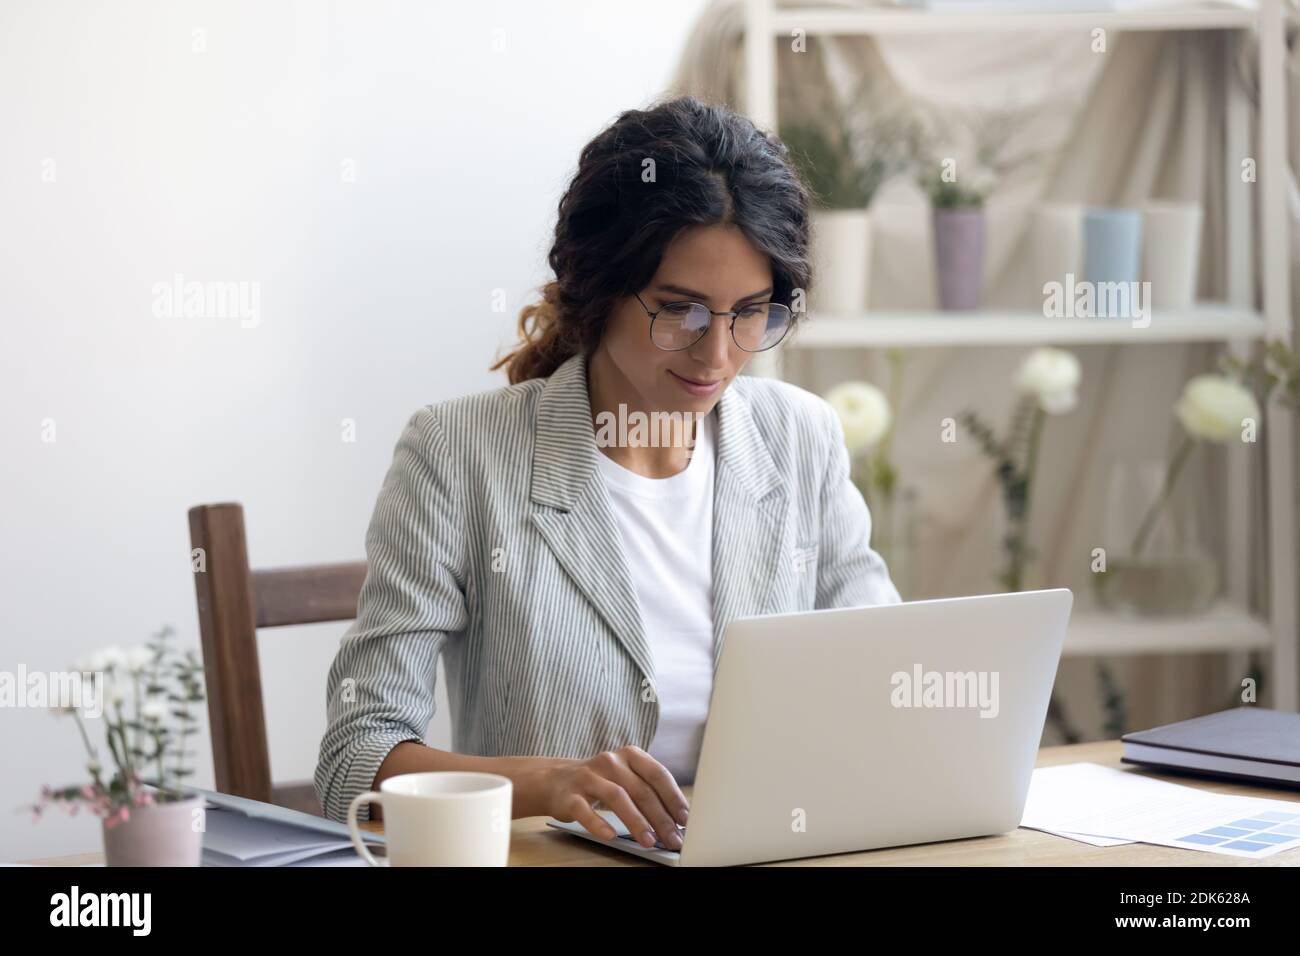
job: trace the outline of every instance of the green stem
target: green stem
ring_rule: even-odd
[[[1020,520],[1019,534],[1021,539],[1021,547],[1012,557],[1011,577],[1016,591],[1022,589],[1025,566],[1025,556],[1028,545],[1028,538],[1032,487],[1041,436],[1047,414],[1037,404],[1033,412],[1034,416],[1028,444],[1026,460],[1023,473],[1025,485],[1023,504]]]
[[[96,750],[90,742],[87,734],[80,713],[74,708],[72,712],[84,744],[90,757],[93,762],[98,763],[98,756]]]
[[[142,749],[141,744],[143,734],[142,730],[141,709],[142,704],[141,699],[140,677],[138,671],[132,674],[134,721],[136,725],[134,732],[135,749]]]
[[[124,772],[128,780],[128,793],[130,793],[130,780],[135,774],[135,765],[134,758],[130,751],[130,747],[125,720],[120,703],[113,705],[117,716],[116,732],[119,738],[122,750],[119,766]],[[110,737],[112,733],[113,725],[110,721]]]
[[[1130,550],[1130,557],[1138,558],[1146,544],[1160,510],[1167,500],[1194,445],[1191,436],[1185,436],[1167,470],[1160,494],[1149,508],[1133,540]]]
[[[160,791],[166,792],[166,778],[164,762],[164,750],[161,730],[160,726],[153,731],[154,745],[157,752],[158,774],[159,772],[158,785]]]
[[[166,629],[156,635],[158,648],[153,657],[149,685],[156,688],[161,686],[163,663],[166,656]],[[159,769],[158,787],[164,791],[166,786],[165,757],[163,742],[163,726],[161,720],[155,725],[152,733],[156,750]]]
[[[105,788],[102,780],[100,762],[97,751],[90,742],[80,713],[74,709],[73,715],[82,739],[90,758],[91,775],[97,792],[103,792]]]
[[[899,348],[892,348],[886,353],[890,368],[890,376],[888,390],[888,401],[890,410],[893,417],[890,425],[880,443],[878,454],[888,461],[893,438],[898,418],[902,378],[903,351]]]
[[[126,769],[124,765],[122,756],[119,752],[118,748],[116,735],[114,731],[111,718],[105,716],[106,724],[107,724],[105,738],[115,765],[118,772],[124,773]]]
[[[1025,477],[1025,503],[1024,516],[1026,527],[1028,523],[1030,497],[1030,492],[1036,467],[1036,463],[1042,430],[1047,414],[1039,407],[1035,407],[1034,418],[1028,448],[1024,473]]]

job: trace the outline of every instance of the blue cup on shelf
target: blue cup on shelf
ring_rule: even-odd
[[[1090,207],[1084,211],[1084,279],[1093,284],[1095,316],[1133,317],[1133,290],[1139,279],[1142,247],[1142,216],[1140,210],[1128,208]]]

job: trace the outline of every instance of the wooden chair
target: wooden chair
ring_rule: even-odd
[[[191,542],[204,564],[194,574],[203,653],[217,791],[322,815],[311,780],[272,785],[257,645],[257,629],[289,625],[354,619],[367,564],[356,562],[250,571],[242,506],[236,502],[195,506],[188,512]]]

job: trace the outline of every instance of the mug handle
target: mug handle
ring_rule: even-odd
[[[360,837],[357,817],[359,808],[362,804],[381,799],[381,793],[372,791],[357,795],[350,803],[347,815],[347,824],[352,842],[359,855],[364,859],[369,866],[375,867],[390,866],[388,858],[377,859],[371,854]]]

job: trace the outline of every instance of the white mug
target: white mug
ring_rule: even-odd
[[[363,793],[351,800],[346,820],[356,852],[371,866],[506,866],[508,860],[512,809],[512,781],[507,777],[489,773],[448,771],[400,774],[384,779],[378,792]],[[382,807],[388,857],[378,861],[361,841],[357,818],[360,805],[376,800]]]

